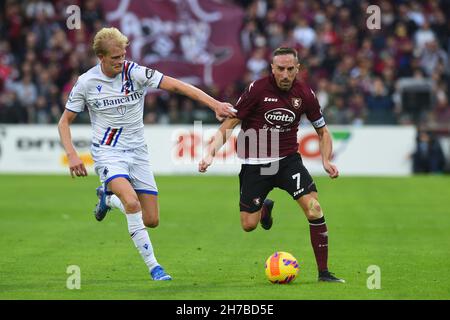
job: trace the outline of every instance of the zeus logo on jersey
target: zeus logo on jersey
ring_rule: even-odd
[[[273,98],[265,97],[264,100],[264,102],[276,102],[279,100],[277,98]]]
[[[275,127],[287,126],[294,122],[295,118],[295,113],[287,109],[281,108],[276,108],[266,112],[264,116],[267,122],[271,124],[277,126]]]

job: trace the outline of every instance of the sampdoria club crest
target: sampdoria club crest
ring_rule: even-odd
[[[118,113],[121,113],[119,114],[124,115],[126,112],[126,106],[122,105],[120,106],[118,106],[117,109]]]

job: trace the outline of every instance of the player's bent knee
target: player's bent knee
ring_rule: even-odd
[[[135,213],[141,211],[141,207],[140,203],[138,199],[134,197],[126,197],[122,200],[123,202],[124,207],[126,211],[126,212],[133,213]]]
[[[242,227],[245,232],[250,232],[254,230],[254,228],[255,230],[257,225],[249,224],[242,224]]]
[[[243,229],[245,232],[249,232],[253,230],[257,227],[258,221],[256,221],[256,223],[250,219],[242,219],[241,221],[241,225]]]
[[[309,203],[308,205],[308,209],[305,212],[307,219],[311,220],[320,218],[324,215],[323,214],[321,207],[319,203],[316,199],[312,198]]]
[[[144,218],[144,225],[149,228],[156,228],[159,224],[159,218],[157,217],[153,218]]]
[[[241,211],[241,225],[244,231],[249,232],[255,229],[257,226],[259,222],[260,218],[260,213],[258,212],[250,213]]]

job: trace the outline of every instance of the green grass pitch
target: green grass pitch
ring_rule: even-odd
[[[329,230],[329,269],[347,280],[346,284],[317,283],[315,261],[310,243],[308,223],[296,204],[284,191],[275,190],[269,195],[275,201],[274,224],[269,232],[259,227],[249,234],[241,230],[238,209],[238,181],[236,176],[223,177],[206,175],[157,177],[160,194],[160,227],[149,230],[158,260],[175,279],[170,282],[152,282],[144,265],[128,234],[125,217],[117,210],[111,212],[103,222],[97,222],[91,213],[96,202],[95,189],[98,184],[97,176],[73,179],[67,176],[26,176],[0,175],[0,299],[244,299],[294,299],[450,299],[450,176],[423,176],[408,178],[358,178],[342,177],[333,181],[325,177],[315,178]],[[290,252],[299,260],[300,272],[296,281],[288,285],[274,285],[265,280],[264,261],[276,250]],[[382,288],[369,290],[367,286],[367,268],[372,265],[380,266]],[[66,286],[69,265],[79,266],[81,271],[81,289],[69,290]]]

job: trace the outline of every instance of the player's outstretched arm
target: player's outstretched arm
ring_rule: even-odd
[[[216,153],[217,153],[226,142],[232,133],[232,129],[242,121],[236,118],[230,118],[232,119],[227,119],[223,122],[214,136],[207,150],[207,153],[199,163],[199,172],[206,172],[208,167],[210,166]]]
[[[236,111],[230,103],[219,102],[215,99],[196,87],[184,82],[168,76],[164,76],[159,86],[161,89],[176,93],[185,95],[205,105],[206,105],[214,111],[218,120],[221,121],[225,118],[232,118],[236,116]]]
[[[332,154],[332,140],[331,135],[326,125],[325,126],[317,129],[316,130],[319,136],[319,146],[322,158],[323,167],[328,174],[330,178],[336,178],[339,176],[339,172],[336,166],[331,162]]]
[[[58,125],[58,129],[60,137],[61,142],[65,150],[68,160],[70,171],[72,178],[74,178],[74,175],[79,176],[88,176],[87,171],[82,161],[79,157],[73,145],[71,136],[70,125],[76,117],[77,114],[66,109],[63,113],[59,121]]]

